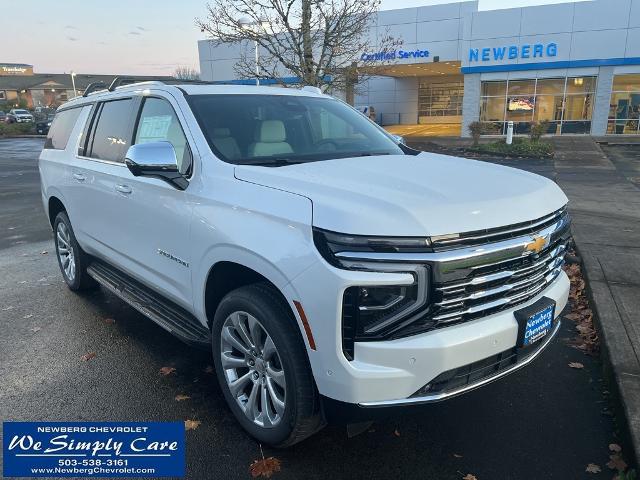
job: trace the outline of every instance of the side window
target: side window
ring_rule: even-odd
[[[82,108],[78,107],[58,112],[55,116],[49,131],[44,147],[46,149],[64,150],[68,142],[71,133],[75,125]]]
[[[168,101],[164,99],[150,97],[145,99],[142,108],[136,131],[134,143],[137,144],[150,142],[165,141],[171,143],[175,151],[179,171],[183,174],[190,172],[191,162],[191,152],[178,118],[174,110]]]
[[[87,156],[98,159],[120,162],[124,162],[124,156],[128,147],[129,133],[129,127],[133,99],[118,100],[108,101],[101,104],[96,119],[97,123],[93,132],[91,144]]]

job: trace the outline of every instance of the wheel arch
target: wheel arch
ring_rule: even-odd
[[[63,211],[67,213],[67,209],[62,201],[57,196],[53,195],[48,198],[47,204],[47,213],[51,227],[53,228],[55,219],[59,213]]]

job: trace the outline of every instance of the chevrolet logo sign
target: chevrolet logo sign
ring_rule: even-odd
[[[525,245],[525,251],[538,254],[544,249],[547,244],[547,241],[544,237],[538,236],[533,237],[531,241]]]

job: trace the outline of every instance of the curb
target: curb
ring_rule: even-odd
[[[580,248],[580,242],[574,238],[576,249],[582,261],[581,263],[586,285],[585,289],[594,313],[594,323],[601,339],[601,351],[605,377],[611,387],[614,406],[619,415],[615,422],[624,443],[631,446],[631,451],[625,451],[625,456],[629,464],[637,465],[640,458],[640,366],[619,311],[598,259],[585,248]]]

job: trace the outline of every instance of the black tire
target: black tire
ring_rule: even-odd
[[[66,212],[62,211],[56,216],[53,227],[54,241],[57,260],[64,280],[70,290],[74,291],[78,291],[94,289],[98,286],[94,279],[89,276],[86,270],[89,263],[89,257],[80,247],[76,239],[70,222]],[[74,265],[69,275],[65,270],[61,256],[60,250],[63,246],[58,238],[60,224],[63,224],[64,230],[68,233],[65,238],[68,242],[69,248],[73,254]]]
[[[287,447],[299,442],[321,429],[325,425],[320,412],[318,395],[305,348],[297,323],[289,307],[277,292],[270,285],[261,283],[242,287],[227,294],[222,300],[216,311],[212,325],[212,347],[215,367],[218,380],[228,405],[244,429],[258,441],[279,448]],[[258,425],[247,417],[229,388],[221,360],[222,344],[221,340],[224,323],[235,312],[245,312],[257,318],[264,330],[272,339],[280,359],[286,382],[284,411],[278,424],[267,428]]]

